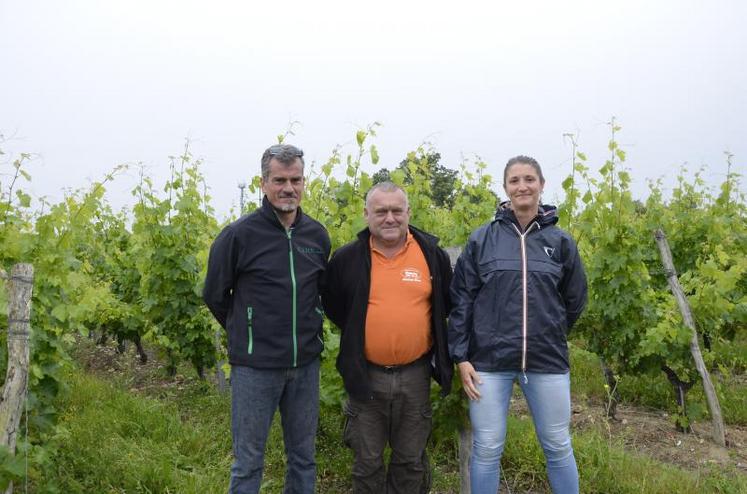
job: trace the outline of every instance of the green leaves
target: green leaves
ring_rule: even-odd
[[[67,309],[67,305],[62,303],[55,306],[51,311],[51,315],[61,322],[66,322],[68,314]]]
[[[0,445],[0,489],[6,490],[10,482],[16,482],[24,478],[26,471],[26,458],[22,455],[16,455],[9,451],[6,445]]]
[[[31,196],[25,193],[21,190],[17,190],[16,193],[17,198],[18,196],[18,203],[22,208],[26,208],[30,206],[31,206]]]
[[[29,403],[31,421],[51,427],[54,422],[54,399],[64,385],[59,372],[68,360],[65,349],[77,333],[104,332],[120,338],[144,338],[174,365],[187,360],[200,372],[215,363],[214,333],[216,326],[199,297],[209,246],[219,228],[205,193],[199,160],[193,160],[187,146],[181,155],[172,157],[170,179],[162,186],[143,174],[132,194],[136,199],[132,214],[112,212],[105,199],[105,186],[121,168],[87,189],[71,191],[57,205],[41,201],[43,212],[30,213],[31,196],[17,185],[32,179],[24,167],[30,155],[24,154],[10,163],[12,180],[0,189],[0,254],[3,269],[21,260],[32,260],[36,268]],[[730,171],[717,192],[707,188],[699,170],[689,179],[682,170],[672,194],[662,191],[660,183],[652,182],[646,202],[634,200],[630,189],[631,173],[622,167],[627,157],[614,136],[621,128],[612,121],[607,160],[592,173],[585,154],[573,146],[571,174],[562,182],[566,200],[559,206],[562,224],[577,240],[590,282],[589,307],[574,332],[619,372],[657,372],[665,364],[686,380],[695,374],[687,349],[689,335],[668,289],[650,231],[661,227],[667,232],[675,263],[701,333],[723,342],[742,337],[747,327],[747,216],[744,195],[739,192],[738,176]],[[390,180],[406,188],[412,210],[411,223],[439,236],[443,246],[462,246],[473,230],[493,217],[499,198],[486,164],[477,158],[448,169],[434,150],[422,145],[391,165]],[[327,226],[334,249],[352,240],[364,226],[364,195],[375,181],[369,170],[383,170],[375,140],[378,122],[356,132],[351,154],[336,146],[327,161],[307,178],[304,211]],[[326,321],[321,398],[326,404],[339,403],[343,389],[333,365],[340,337]],[[464,408],[457,392],[433,405],[448,419],[435,426],[447,431],[464,420]],[[0,453],[0,483],[18,473],[16,467]],[[705,351],[705,360],[717,367],[725,357]],[[248,187],[253,195],[259,190],[260,177],[255,176]],[[292,132],[277,136],[280,143]]]
[[[175,369],[179,361],[184,360],[191,362],[200,376],[215,363],[216,357],[213,341],[215,328],[210,315],[205,311],[198,286],[202,281],[209,247],[218,230],[217,223],[211,215],[212,211],[201,191],[204,182],[199,170],[200,160],[193,161],[187,147],[181,159],[179,174],[175,173],[163,189],[170,195],[162,199],[155,194],[149,182],[143,181],[135,194],[141,197],[140,205],[135,209],[133,261],[137,267],[137,301],[143,307],[148,326],[153,329],[153,335],[169,362],[170,369]]]
[[[378,164],[379,160],[378,150],[377,150],[376,146],[372,144],[369,149],[372,163],[374,164]]]
[[[645,203],[633,199],[630,189],[631,175],[620,166],[626,159],[625,151],[619,147],[614,134],[621,129],[612,121],[611,126],[612,139],[607,144],[612,156],[598,169],[599,178],[592,177],[574,160],[587,158],[573,147],[574,167],[572,174],[563,182],[566,198],[559,211],[569,215],[574,209],[579,183],[589,188],[581,198],[583,207],[567,225],[578,242],[587,272],[590,290],[588,307],[575,332],[586,341],[588,348],[599,355],[618,373],[635,374],[660,371],[663,366],[672,369],[680,380],[691,381],[698,377],[689,350],[690,330],[684,326],[678,307],[668,288],[652,233],[654,228],[663,228],[667,234],[681,282],[688,296],[700,333],[713,338],[730,339],[747,328],[747,310],[738,310],[746,299],[747,279],[747,225],[744,198],[739,202],[719,201],[706,187],[698,173],[689,181],[681,174],[669,200],[662,193],[659,182],[650,183],[651,192]],[[705,361],[719,358],[705,351]]]

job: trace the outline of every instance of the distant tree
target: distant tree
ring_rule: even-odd
[[[374,185],[383,182],[391,180],[390,173],[387,168],[383,168],[375,172],[372,176],[372,184]]]
[[[436,206],[443,207],[452,208],[455,200],[455,185],[458,175],[458,171],[448,168],[440,163],[441,155],[436,152],[429,152],[424,155],[429,166],[431,189],[431,199]],[[382,168],[372,175],[373,185],[391,179],[391,172],[386,168]],[[405,184],[409,184],[413,183],[408,166],[408,159],[403,159],[396,169],[401,170],[405,173]]]

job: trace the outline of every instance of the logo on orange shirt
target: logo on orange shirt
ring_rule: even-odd
[[[422,278],[421,273],[417,268],[406,267],[401,272],[402,277],[402,281],[407,282],[413,282],[422,283]]]

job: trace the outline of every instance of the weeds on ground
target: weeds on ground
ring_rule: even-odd
[[[230,432],[230,397],[217,391],[211,384],[180,376],[169,382],[154,368],[148,378],[134,377],[124,368],[116,373],[103,372],[103,378],[75,369],[68,376],[71,392],[60,399],[62,432],[56,437],[54,469],[32,479],[33,492],[98,493],[147,492],[191,494],[221,493],[227,491],[228,474],[232,460]],[[620,440],[607,434],[604,429],[589,429],[574,433],[574,444],[584,493],[732,493],[747,492],[747,476],[732,471],[703,468],[689,471],[657,462],[646,457],[626,452]],[[509,429],[503,461],[504,484],[512,492],[549,492],[542,453],[535,437],[531,418],[522,415],[509,417]],[[343,417],[339,410],[325,407],[321,412],[317,442],[318,492],[333,494],[350,492],[351,452],[342,446],[341,435]],[[443,439],[429,450],[434,471],[433,494],[457,493],[459,484],[456,435],[453,440]],[[281,431],[277,416],[268,441],[262,493],[281,493],[285,463]]]

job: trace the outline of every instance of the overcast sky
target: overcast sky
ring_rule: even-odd
[[[377,120],[383,124],[376,140],[383,166],[394,167],[407,152],[427,140],[442,154],[444,164],[455,169],[464,158],[482,157],[497,178],[507,158],[517,154],[533,155],[543,164],[548,180],[546,198],[559,195],[561,181],[570,171],[570,144],[563,134],[573,132],[596,170],[604,161],[609,133],[606,123],[614,115],[623,128],[618,139],[627,152],[638,196],[646,193],[646,178],[668,177],[664,183],[672,185],[677,168],[686,162],[692,170],[707,164],[706,180],[720,184],[726,173],[724,150],[733,153],[736,170],[744,174],[747,166],[747,1],[464,1],[288,1],[266,2],[188,1],[0,0],[0,125],[6,153],[33,152],[31,192],[59,201],[62,189],[83,187],[120,163],[143,163],[159,184],[168,173],[168,156],[180,153],[186,136],[191,139],[194,156],[204,158],[204,172],[220,218],[238,201],[237,183],[258,173],[260,155],[292,121],[300,121],[290,141],[305,149],[307,162],[324,162],[339,143],[352,153],[355,131]],[[110,198],[116,206],[129,203],[137,173],[133,170],[110,187]]]

